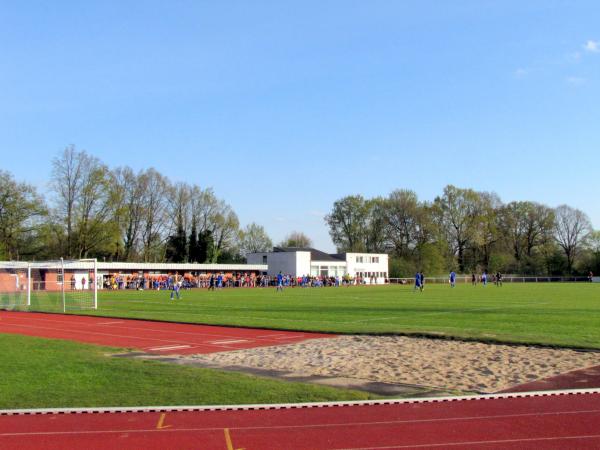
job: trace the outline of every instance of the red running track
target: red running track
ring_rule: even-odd
[[[336,337],[330,334],[325,334],[213,326],[99,317],[24,312],[0,311],[0,333],[8,333],[40,337],[62,339],[107,346],[131,348],[154,354],[185,354],[208,353],[293,343],[315,338]]]
[[[365,402],[356,404],[331,404],[272,406],[232,408],[182,408],[178,411],[167,408],[147,408],[145,412],[122,412],[95,410],[81,410],[77,412],[19,414],[14,411],[0,411],[0,448],[18,450],[83,448],[87,450],[104,449],[157,449],[279,450],[443,448],[458,449],[600,449],[600,391],[564,392],[508,395],[493,397],[452,398],[429,400]]]

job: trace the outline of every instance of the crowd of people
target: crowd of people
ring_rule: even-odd
[[[171,290],[176,286],[181,289],[202,288],[211,290],[225,288],[238,288],[277,287],[280,283],[282,287],[333,287],[368,284],[375,284],[375,280],[362,277],[352,277],[347,274],[343,276],[294,276],[290,274],[280,274],[273,276],[251,273],[224,273],[193,275],[189,274],[151,275],[132,274],[128,275],[120,274],[114,274],[104,277],[104,289],[113,290],[133,289],[140,290],[148,289],[157,290]]]

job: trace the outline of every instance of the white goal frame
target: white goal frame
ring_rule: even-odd
[[[6,269],[26,271],[26,305],[29,310],[32,304],[32,286],[34,282],[32,275],[32,270],[55,270],[60,277],[60,281],[56,283],[62,286],[60,288],[62,300],[62,306],[63,312],[67,312],[67,295],[65,287],[66,281],[65,272],[71,270],[83,270],[88,271],[93,286],[88,286],[89,293],[93,293],[93,304],[92,309],[98,310],[98,280],[97,259],[93,258],[73,260],[64,260],[62,257],[60,260],[50,261],[29,262],[15,261],[0,262],[0,269]]]

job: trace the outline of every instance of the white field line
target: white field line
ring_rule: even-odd
[[[249,340],[244,339],[241,339],[237,340],[229,340],[213,341],[209,341],[208,344],[216,345],[227,344],[241,343],[245,342],[249,342]]]
[[[166,346],[158,347],[148,348],[148,350],[157,351],[170,350],[187,348],[191,348],[193,346],[189,345],[177,345],[175,346]]]
[[[306,408],[318,408],[352,406],[390,405],[399,404],[417,404],[478,401],[484,401],[502,399],[540,397],[574,396],[581,395],[600,395],[600,388],[596,389],[585,389],[542,391],[535,391],[523,393],[512,393],[466,396],[453,396],[403,399],[367,400],[335,402],[297,403],[273,404],[222,405],[200,406],[156,406],[122,407],[74,408],[26,409],[14,409],[0,410],[0,415],[58,414],[138,412],[166,412],[189,411],[265,410],[289,409]]]
[[[463,446],[467,445],[471,446],[489,444],[505,444],[523,442],[557,441],[564,440],[587,439],[593,439],[600,438],[600,435],[577,435],[573,436],[560,436],[550,437],[528,438],[496,440],[472,441],[465,441],[442,443],[418,444],[369,447],[348,448],[332,449],[333,450],[382,450],[391,449],[414,448],[424,448],[441,447],[445,448],[457,446]],[[569,448],[567,445],[565,448]]]

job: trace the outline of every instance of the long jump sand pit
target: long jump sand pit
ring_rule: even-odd
[[[317,376],[336,377],[374,382],[423,386],[438,390],[468,392],[491,393],[574,370],[600,365],[600,353],[564,349],[544,348],[521,345],[507,345],[395,336],[362,336],[353,335],[324,339],[318,339],[274,347],[266,347],[199,355],[188,355],[179,357],[192,362],[222,367],[242,367],[293,373],[298,376]]]

